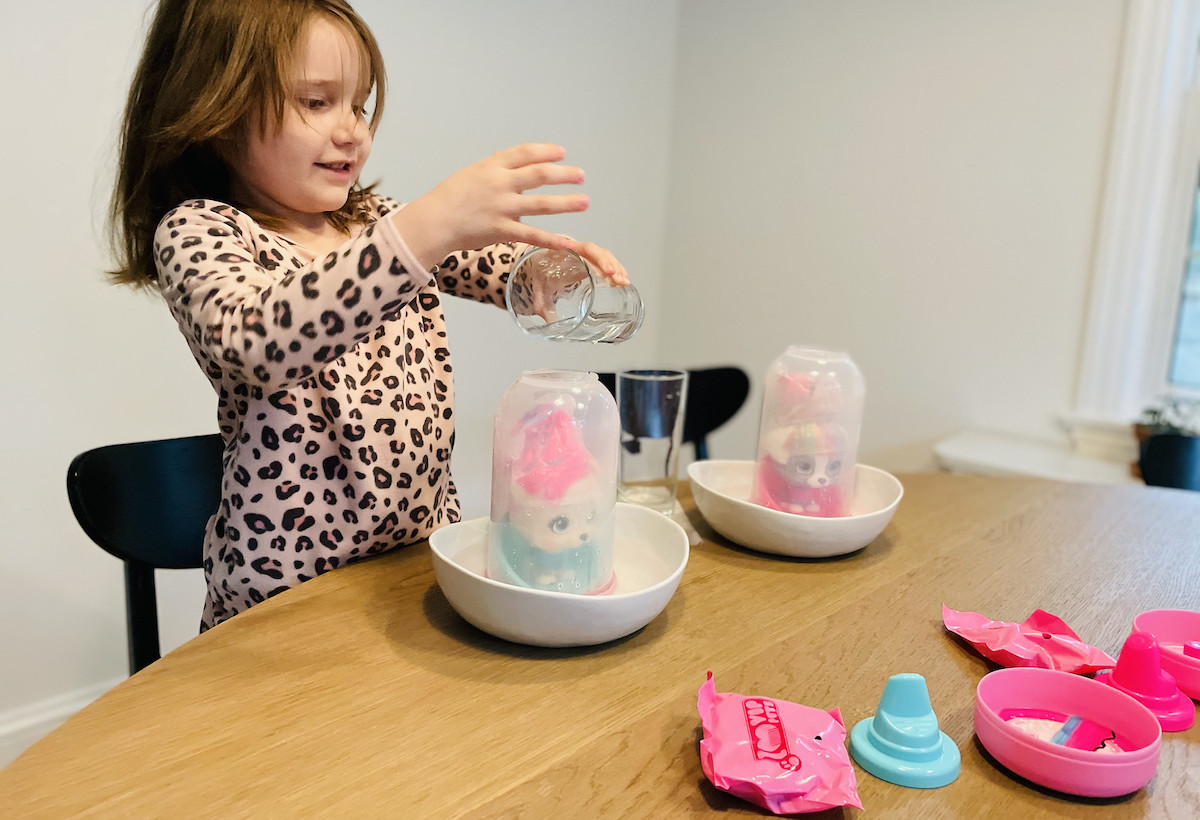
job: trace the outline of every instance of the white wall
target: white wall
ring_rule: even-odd
[[[589,173],[590,213],[547,223],[617,249],[645,296],[650,318],[638,339],[616,347],[568,347],[522,340],[502,312],[467,303],[448,305],[459,402],[455,471],[470,516],[486,511],[491,417],[498,396],[524,368],[549,365],[615,369],[633,364],[738,362],[756,375],[790,341],[844,347],[861,363],[869,382],[863,458],[892,469],[929,466],[931,440],[962,427],[980,424],[1044,435],[1070,399],[1117,59],[1122,0],[1012,0],[1002,3],[914,0],[742,0],[624,0],[620,2],[360,0],[356,5],[382,41],[391,79],[391,99],[369,171],[393,197],[408,198],[490,150],[528,139],[560,141]],[[122,676],[125,668],[121,568],[81,534],[66,504],[62,481],[71,456],[99,444],[213,430],[213,397],[161,303],[103,284],[103,223],[116,123],[140,36],[146,0],[45,0],[8,9],[0,65],[10,79],[0,140],[7,163],[0,217],[8,263],[0,366],[6,389],[0,588],[0,755]],[[159,573],[168,646],[194,635],[203,588],[197,573]],[[755,400],[713,443],[714,457],[749,457],[756,424]]]
[[[681,4],[666,264],[671,299],[682,320],[665,339],[661,354],[699,362],[725,358],[745,365],[758,379],[770,360],[792,342],[848,350],[864,371],[868,386],[861,459],[892,470],[932,467],[931,442],[969,425],[1055,437],[1055,414],[1070,409],[1109,132],[1124,4],[1121,0],[1012,0],[969,4],[956,0],[693,1]],[[712,441],[725,457],[752,457],[757,414],[744,412]]]
[[[121,565],[91,544],[74,523],[65,495],[65,471],[73,454],[103,443],[204,432],[214,428],[211,395],[161,304],[142,296],[109,288],[100,277],[105,265],[101,221],[109,190],[116,124],[133,63],[144,3],[139,0],[96,4],[81,1],[7,4],[0,60],[10,91],[0,136],[6,166],[0,212],[6,258],[2,334],[4,481],[0,501],[0,624],[0,737],[8,727],[29,728],[119,679],[126,669]],[[178,608],[195,611],[201,600],[194,578]]]
[[[64,491],[66,467],[76,453],[101,444],[215,431],[215,398],[165,309],[156,299],[106,285],[104,223],[119,113],[140,45],[149,0],[47,0],[34,4],[6,4],[0,65],[9,82],[0,142],[6,162],[0,220],[7,257],[3,333],[4,492],[0,494],[0,551],[0,764],[56,721],[121,678],[126,670],[121,564],[88,542],[70,514]],[[618,249],[652,305],[659,299],[676,0],[625,0],[603,3],[532,0],[430,2],[363,0],[354,4],[381,40],[392,90],[367,176],[382,179],[381,190],[399,199],[413,198],[456,169],[500,148],[523,141],[557,141],[568,147],[570,161],[588,170],[589,213],[542,221],[556,229]],[[473,304],[452,304],[447,311],[457,375],[459,438],[454,464],[469,515],[483,514],[488,504],[492,413],[498,396],[526,367],[550,365],[615,369],[651,357],[663,316],[652,318],[639,338],[624,346],[572,348],[520,339],[505,312]],[[164,646],[174,646],[196,633],[203,592],[199,571],[159,573]]]
[[[453,466],[466,517],[486,516],[490,497],[491,423],[498,397],[528,368],[553,366],[610,371],[654,359],[656,339],[671,315],[660,310],[666,187],[677,12],[674,0],[605,2],[528,0],[498,2],[406,3],[396,12],[392,0],[363,0],[354,5],[375,30],[386,52],[390,85],[385,122],[365,178],[382,177],[384,189],[399,197],[426,190],[462,165],[502,147],[530,140],[557,142],[568,148],[568,161],[585,168],[591,206],[584,216],[555,217],[538,222],[567,234],[593,240],[618,252],[649,306],[647,322],[636,338],[623,345],[565,345],[530,339],[518,334],[506,312],[460,300],[445,301],[456,379],[456,443]]]

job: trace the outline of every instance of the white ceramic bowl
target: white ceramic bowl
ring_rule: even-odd
[[[706,460],[689,464],[688,471],[696,503],[705,520],[719,533],[740,545],[764,552],[795,557],[825,557],[846,554],[863,548],[876,539],[890,521],[903,494],[903,487],[895,477],[880,469],[860,464],[856,467],[854,496],[848,516],[829,518],[798,515],[768,508],[749,501],[755,465],[753,461]]]
[[[615,640],[641,629],[661,613],[676,590],[688,559],[689,545],[685,531],[669,517],[649,509],[618,502],[614,538],[614,566],[617,584],[612,594],[591,596],[524,588],[485,578],[489,519],[483,518],[453,524],[438,530],[429,538],[437,582],[453,608],[468,622],[490,634],[516,643],[548,647],[589,646]]]

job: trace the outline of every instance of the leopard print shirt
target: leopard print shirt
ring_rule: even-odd
[[[283,590],[360,558],[421,540],[439,527],[459,519],[459,503],[449,470],[454,431],[451,365],[439,292],[504,306],[504,288],[513,259],[525,246],[501,245],[453,255],[441,263],[436,280],[420,267],[387,214],[402,207],[390,199],[373,198],[373,222],[337,250],[319,259],[232,206],[211,200],[191,200],[170,211],[159,224],[154,241],[160,288],[196,359],[218,395],[218,424],[225,443],[220,507],[207,524],[203,561],[208,590],[200,629],[204,630]]]

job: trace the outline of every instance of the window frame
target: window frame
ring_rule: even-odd
[[[1182,262],[1183,270],[1180,287],[1180,296],[1171,353],[1168,363],[1168,380],[1171,384],[1172,392],[1194,398],[1200,397],[1200,377],[1184,384],[1174,381],[1177,367],[1180,363],[1180,337],[1185,310],[1188,300],[1189,278],[1193,279],[1192,287],[1197,288],[1200,284],[1200,178],[1197,182],[1192,201],[1192,218]],[[1194,373],[1200,374],[1200,356],[1194,361],[1189,359],[1187,363],[1189,369]],[[1200,308],[1200,298],[1192,296],[1198,301],[1193,310]],[[1194,331],[1199,328],[1189,328]]]
[[[1195,83],[1197,47],[1200,42],[1200,0],[1128,0],[1113,129],[1073,411],[1066,425],[1106,423],[1126,427],[1152,398],[1165,393],[1186,394],[1192,392],[1168,384],[1200,158],[1200,92]]]

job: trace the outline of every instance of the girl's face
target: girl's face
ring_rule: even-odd
[[[281,127],[262,129],[260,120],[253,119],[234,154],[232,166],[236,193],[245,203],[296,226],[320,232],[327,225],[324,214],[342,208],[369,155],[372,139],[363,109],[369,89],[363,81],[365,68],[360,50],[348,31],[321,15],[309,24],[296,60],[292,104],[286,107]]]

